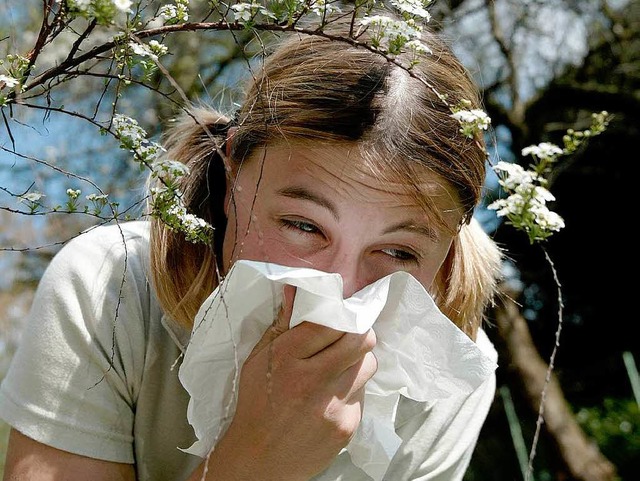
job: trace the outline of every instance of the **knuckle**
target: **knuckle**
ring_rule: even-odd
[[[378,361],[376,356],[372,352],[368,352],[365,356],[365,360],[364,365],[366,372],[367,379],[370,379],[377,372],[378,366]]]
[[[370,351],[374,349],[377,343],[377,337],[373,329],[369,329],[364,335],[363,344],[363,346],[366,351]]]
[[[332,432],[333,438],[337,442],[342,445],[346,445],[353,437],[356,431],[360,421],[360,418],[354,419],[348,417],[341,420],[341,422],[334,423]]]
[[[335,425],[333,431],[333,439],[342,445],[346,445],[351,439],[355,433],[358,425],[357,423],[352,423],[344,422]]]
[[[325,410],[323,416],[328,427],[331,439],[335,442],[341,445],[345,445],[351,440],[359,425],[361,418],[361,414],[359,409],[351,409],[355,406],[344,406],[341,401],[336,401],[329,404]]]

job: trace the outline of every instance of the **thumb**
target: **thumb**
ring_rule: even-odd
[[[294,286],[288,285],[284,285],[283,292],[283,299],[278,314],[269,328],[267,329],[250,354],[247,360],[250,359],[283,333],[288,330],[292,312],[296,289]]]

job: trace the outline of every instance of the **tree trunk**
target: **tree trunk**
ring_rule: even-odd
[[[578,424],[565,398],[556,376],[552,372],[546,391],[543,416],[546,431],[556,445],[569,473],[578,481],[614,481],[617,477],[616,468],[599,450],[596,444],[587,437]],[[527,323],[514,300],[517,294],[504,288],[503,294],[494,309],[493,316],[498,328],[498,333],[507,351],[509,368],[520,380],[524,396],[537,417],[548,368],[548,364],[542,359],[533,342]]]

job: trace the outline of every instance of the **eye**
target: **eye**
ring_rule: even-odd
[[[322,233],[318,227],[311,223],[303,220],[282,219],[281,224],[286,228],[302,232],[306,234],[320,234]]]
[[[416,255],[410,252],[403,250],[395,248],[386,248],[381,250],[381,252],[391,257],[395,260],[404,263],[415,263],[418,259]]]

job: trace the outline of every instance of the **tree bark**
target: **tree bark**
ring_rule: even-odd
[[[596,444],[588,438],[577,422],[565,398],[557,378],[552,371],[546,390],[543,413],[544,425],[547,433],[555,444],[568,472],[577,481],[613,481],[617,479],[617,468],[600,452]],[[526,321],[522,315],[519,306],[514,300],[518,294],[503,287],[503,294],[493,310],[493,315],[501,340],[505,345],[509,368],[521,381],[521,388],[524,396],[537,417],[548,368],[548,364],[542,359],[534,343]]]

